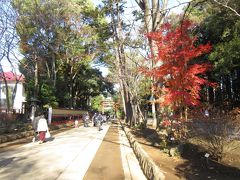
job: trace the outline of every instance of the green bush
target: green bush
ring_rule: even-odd
[[[160,149],[165,149],[167,147],[167,143],[165,139],[164,139],[159,143]]]

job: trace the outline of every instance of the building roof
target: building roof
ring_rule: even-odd
[[[21,75],[11,72],[1,72],[0,75],[0,81],[1,81],[5,80],[3,79],[6,78],[7,82],[17,81],[21,81],[20,82],[24,81],[24,78],[23,74],[19,74]]]

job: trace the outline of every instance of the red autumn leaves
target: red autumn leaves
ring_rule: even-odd
[[[155,65],[151,70],[143,69],[142,72],[154,78],[158,87],[161,83],[161,105],[181,106],[198,105],[200,101],[200,91],[203,85],[210,84],[205,77],[206,72],[208,71],[211,65],[207,63],[200,63],[199,64],[192,62],[197,58],[201,57],[201,62],[202,62],[203,55],[210,52],[211,48],[210,44],[204,44],[196,45],[198,39],[192,35],[191,32],[194,28],[194,25],[189,21],[184,21],[183,23],[175,28],[173,28],[170,24],[166,24],[161,27],[159,31],[147,34],[148,38],[152,40],[154,43],[152,52],[155,52],[155,55],[152,55],[152,59]]]

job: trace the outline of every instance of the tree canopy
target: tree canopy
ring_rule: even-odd
[[[103,57],[104,46],[104,42],[109,34],[107,30],[101,31],[97,28],[108,26],[103,15],[93,5],[90,1],[51,1],[19,1],[15,0],[13,4],[19,14],[19,18],[17,26],[17,31],[21,40],[20,46],[21,52],[24,56],[22,63],[21,69],[25,76],[27,81],[28,93],[28,97],[35,96],[45,104],[73,107],[79,106],[81,100],[85,108],[89,98],[99,94],[107,88],[111,90],[111,85],[104,80],[100,72],[91,68],[90,64],[95,60]],[[58,88],[64,89],[66,91],[58,91]],[[35,79],[31,79],[34,75]]]

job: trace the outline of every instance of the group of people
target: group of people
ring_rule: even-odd
[[[32,120],[32,124],[34,131],[34,137],[32,141],[34,142],[37,140],[39,141],[39,145],[40,144],[44,143],[47,137],[48,139],[50,136],[48,125],[47,121],[44,115],[38,112],[36,115],[36,117]],[[89,127],[89,124],[92,119],[93,125],[93,126],[98,127],[99,132],[100,131],[103,130],[102,126],[103,122],[107,122],[107,116],[103,114],[99,113],[94,113],[94,114],[91,120],[90,116],[88,112],[87,113],[83,115],[84,127]],[[76,120],[75,122],[75,126],[77,129],[78,125],[78,120]]]
[[[88,111],[87,113],[83,115],[84,128],[85,127],[89,127],[90,117]],[[75,128],[78,128],[78,120],[75,120]]]
[[[98,127],[99,132],[100,131],[102,130],[102,126],[103,122],[107,122],[107,116],[103,114],[99,113],[94,113],[94,114],[91,119],[90,116],[88,112],[87,113],[83,115],[84,128],[85,127],[90,127],[90,122],[92,122],[94,127]],[[79,127],[78,126],[78,120],[75,120],[75,128]]]
[[[97,126],[100,132],[102,130],[102,126],[103,122],[106,122],[106,116],[101,114],[102,113],[95,113],[92,118],[93,124],[96,128]]]

